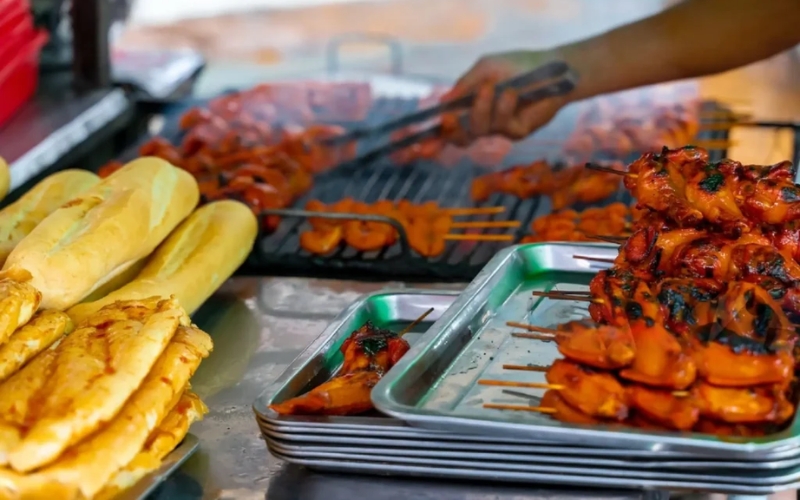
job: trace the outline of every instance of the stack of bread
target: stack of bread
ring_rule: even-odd
[[[257,222],[248,207],[233,201],[215,202],[195,210],[200,195],[193,176],[157,158],[140,158],[102,181],[91,173],[74,170],[52,175],[0,212],[0,404],[0,499],[110,499],[159,466],[162,459],[182,441],[192,423],[208,410],[190,389],[189,381],[202,360],[212,351],[212,339],[188,318],[246,258],[257,234]]]

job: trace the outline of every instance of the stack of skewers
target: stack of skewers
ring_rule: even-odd
[[[619,256],[592,279],[588,292],[540,292],[551,299],[587,301],[592,321],[571,322],[553,329],[511,323],[534,333],[515,334],[555,342],[564,358],[547,367],[527,366],[511,368],[546,372],[546,385],[486,380],[482,384],[547,388],[541,407],[487,405],[491,408],[544,412],[561,421],[586,424],[610,424],[742,436],[768,435],[788,422],[795,413],[796,352],[798,333],[793,323],[800,315],[800,266],[797,262],[800,234],[796,225],[800,217],[800,188],[793,183],[794,172],[789,162],[768,166],[746,165],[730,160],[709,164],[706,150],[687,147],[643,156],[620,172],[643,213],[627,239],[622,239]]]

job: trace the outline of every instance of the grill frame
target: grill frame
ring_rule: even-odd
[[[329,256],[313,255],[299,248],[299,234],[307,225],[305,218],[331,216],[302,210],[308,200],[317,199],[329,203],[347,196],[369,203],[381,199],[408,199],[415,202],[436,200],[442,207],[505,206],[507,211],[498,215],[472,217],[468,220],[520,220],[518,229],[485,229],[481,234],[513,234],[514,244],[529,232],[530,223],[537,217],[550,213],[549,198],[543,196],[522,200],[512,196],[494,193],[485,203],[475,205],[469,198],[470,180],[490,171],[464,158],[452,167],[443,167],[432,161],[424,160],[405,166],[394,165],[387,157],[355,171],[331,171],[317,176],[311,190],[296,200],[291,209],[265,211],[261,217],[280,215],[282,220],[277,230],[270,234],[259,234],[253,250],[237,274],[256,275],[301,276],[338,279],[466,282],[471,280],[499,249],[509,246],[508,242],[449,242],[443,255],[430,259],[416,255],[409,247],[404,231],[397,222],[381,216],[360,216],[361,220],[381,220],[394,224],[400,234],[398,243],[381,251],[364,253],[344,245]],[[377,93],[376,104],[368,114],[366,123],[378,123],[395,114],[416,110],[418,98],[413,96],[433,87],[415,81],[412,89],[399,79],[384,76],[386,82],[398,84],[388,98]],[[559,156],[557,148],[537,145],[535,141],[522,141],[504,158],[503,167],[529,163],[542,157],[558,167],[568,164]],[[165,106],[161,113],[164,125],[157,135],[172,141],[180,141],[179,116],[192,106],[204,106],[211,98],[187,100]],[[561,114],[537,136],[537,140],[563,139],[574,127],[577,112]],[[631,202],[630,194],[621,189],[603,202],[573,205],[576,210],[596,206],[604,206],[614,201]],[[700,139],[728,140],[728,130],[702,131]],[[358,142],[359,153],[370,150],[382,144],[378,138]],[[151,137],[142,138],[122,155],[122,159],[133,159],[137,154],[138,146]],[[710,101],[703,103],[703,111],[728,111],[718,103]],[[726,156],[726,150],[713,150],[710,158],[716,162]],[[339,122],[345,128],[365,125]],[[612,160],[599,156],[592,161]],[[623,160],[630,163],[638,155]]]

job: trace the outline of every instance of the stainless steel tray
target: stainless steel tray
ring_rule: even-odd
[[[635,470],[621,468],[606,468],[598,466],[574,466],[563,464],[553,465],[472,459],[472,456],[453,459],[397,456],[386,455],[380,456],[357,453],[352,454],[325,452],[303,453],[292,453],[271,440],[267,446],[281,454],[302,458],[341,460],[354,460],[368,462],[455,467],[462,467],[502,471],[563,473],[578,476],[614,477],[626,480],[630,483],[642,481],[663,481],[717,483],[757,486],[771,486],[800,481],[800,468],[782,469],[771,471],[761,471],[746,473],[740,470],[731,471],[706,470],[702,472],[692,471]]]
[[[448,443],[440,443],[424,448],[418,446],[406,447],[395,446],[384,443],[374,446],[365,446],[354,443],[331,444],[322,442],[299,443],[295,441],[283,439],[276,434],[271,434],[266,437],[274,447],[283,453],[298,455],[317,455],[321,453],[334,453],[344,455],[358,455],[461,460],[465,459],[489,462],[517,462],[535,464],[558,464],[607,468],[616,468],[650,470],[662,470],[666,469],[686,471],[703,470],[726,471],[727,475],[742,470],[783,470],[800,467],[800,458],[786,460],[749,462],[744,461],[675,460],[668,456],[659,459],[650,452],[631,450],[598,450],[586,448],[565,453],[563,447],[496,445],[490,447],[485,444],[453,447]],[[621,454],[626,451],[632,454]]]
[[[174,472],[197,450],[199,443],[199,439],[191,434],[187,434],[181,444],[163,459],[161,467],[140,479],[134,486],[125,490],[113,499],[115,500],[144,500]]]
[[[389,447],[427,449],[446,449],[460,452],[477,451],[481,452],[490,449],[497,452],[518,453],[557,453],[562,455],[601,456],[635,458],[651,458],[655,455],[650,450],[637,450],[618,448],[591,448],[560,445],[544,445],[526,444],[511,440],[496,441],[489,438],[482,440],[474,439],[470,441],[439,441],[405,438],[348,436],[347,434],[335,435],[285,432],[281,431],[264,431],[264,436],[271,439],[294,443],[310,443],[322,446],[342,445],[370,447]],[[659,452],[657,456],[674,459],[695,457],[695,455],[672,452]]]
[[[681,451],[725,458],[771,459],[777,453],[800,447],[800,420],[796,417],[788,429],[763,438],[723,440],[711,435],[670,432],[647,432],[642,430],[579,426],[563,424],[545,415],[525,412],[506,412],[482,408],[483,402],[520,403],[521,399],[503,394],[502,388],[476,385],[479,378],[544,382],[543,373],[504,371],[501,365],[532,363],[547,366],[560,356],[552,343],[510,337],[506,321],[518,321],[547,326],[586,316],[585,303],[533,298],[530,291],[556,289],[583,289],[597,269],[591,261],[573,258],[577,255],[611,258],[617,255],[618,247],[606,245],[559,244],[534,244],[512,247],[498,253],[448,310],[387,376],[382,379],[372,392],[373,402],[383,412],[422,428],[460,433],[478,433],[488,436],[531,438],[597,447],[620,447],[641,449]],[[541,396],[542,390],[527,390],[532,396]]]
[[[457,292],[404,289],[396,291],[385,291],[364,296],[346,308],[322,333],[287,369],[276,381],[266,388],[254,403],[253,407],[258,424],[291,425],[301,425],[307,427],[331,428],[336,427],[352,431],[373,429],[377,425],[392,427],[400,433],[416,434],[420,432],[383,416],[369,417],[332,417],[280,416],[269,409],[269,405],[294,397],[329,379],[341,365],[342,357],[338,347],[355,330],[369,320],[379,327],[401,329],[431,308],[435,308],[433,312],[404,337],[413,346],[420,337],[444,312],[458,296]]]
[[[757,486],[723,483],[691,482],[656,480],[638,480],[634,482],[626,478],[562,474],[560,470],[553,473],[525,472],[472,468],[463,466],[425,465],[411,465],[359,460],[336,460],[300,457],[282,454],[274,449],[270,449],[271,454],[279,459],[315,470],[335,472],[422,477],[441,479],[455,479],[562,485],[577,487],[660,489],[669,490],[674,492],[683,491],[753,495],[768,495],[776,492],[800,488],[800,482],[762,486]]]

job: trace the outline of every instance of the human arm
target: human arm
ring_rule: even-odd
[[[487,56],[478,61],[456,84],[456,93],[476,91],[480,94],[471,112],[469,131],[462,131],[454,137],[462,143],[478,136],[497,133],[520,139],[547,122],[563,106],[571,102],[602,94],[644,85],[717,73],[760,60],[785,50],[800,42],[800,0],[686,0],[660,13],[591,38],[544,51],[518,51]],[[569,95],[551,99],[529,106],[518,106],[516,95],[512,91],[500,96],[495,105],[492,83],[533,69],[550,60],[565,60],[579,75],[578,86]]]

